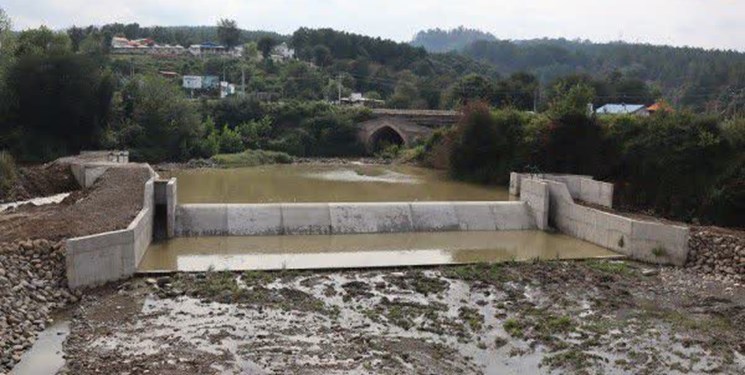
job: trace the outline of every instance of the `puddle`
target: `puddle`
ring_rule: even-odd
[[[230,237],[200,237],[178,238],[151,245],[139,266],[139,272],[170,271],[199,272],[210,269],[219,270],[331,269],[336,268],[365,268],[454,264],[539,259],[570,259],[618,256],[617,254],[592,244],[560,234],[550,234],[539,231],[486,231],[478,232],[399,233],[393,234],[318,235]]]
[[[46,197],[42,197],[34,198],[29,200],[0,204],[0,213],[8,209],[15,208],[21,205],[27,204],[31,204],[36,206],[40,206],[50,204],[56,204],[61,202],[71,194],[69,193],[62,193]]]
[[[11,371],[11,375],[48,375],[55,374],[62,368],[65,363],[63,348],[63,343],[70,332],[70,321],[64,318],[55,319],[55,322],[40,333],[32,347],[22,357],[20,361]]]
[[[511,199],[507,190],[503,187],[477,185],[450,180],[445,172],[410,166],[348,165],[299,165],[272,165],[246,168],[224,169],[199,169],[162,172],[163,177],[177,177],[179,181],[178,190],[178,203],[256,203],[299,202],[364,202],[397,201],[502,201]]]

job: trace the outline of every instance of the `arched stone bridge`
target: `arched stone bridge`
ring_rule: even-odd
[[[373,118],[359,124],[358,138],[364,144],[369,151],[374,151],[386,143],[407,146],[426,139],[438,128],[452,125],[456,123],[461,113],[455,111],[423,110],[373,109]]]

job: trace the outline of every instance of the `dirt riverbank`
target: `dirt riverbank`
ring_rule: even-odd
[[[41,206],[26,205],[0,214],[0,242],[7,242],[25,239],[46,239],[52,241],[126,228],[142,207],[144,184],[149,178],[149,170],[146,166],[135,164],[108,169],[90,189],[76,190],[61,203]]]
[[[736,374],[745,372],[745,289],[713,280],[703,281],[685,270],[665,267],[652,269],[633,262],[609,261],[559,262],[558,261],[413,269],[369,270],[333,272],[303,272],[182,274],[152,279],[140,278],[88,292],[75,310],[71,335],[64,345],[68,361],[63,373],[86,374],[118,372],[172,374],[182,373],[321,374],[426,374],[585,373],[713,373]]]

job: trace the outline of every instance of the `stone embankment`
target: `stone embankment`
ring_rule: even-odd
[[[0,373],[10,370],[20,359],[23,353],[34,344],[37,335],[49,322],[51,313],[77,301],[79,296],[68,290],[65,275],[65,251],[62,242],[52,242],[42,239],[0,243]]]
[[[745,232],[732,231],[715,228],[691,228],[691,234],[689,242],[690,250],[686,266],[702,273],[712,275],[718,278],[730,279],[739,282],[745,282]]]

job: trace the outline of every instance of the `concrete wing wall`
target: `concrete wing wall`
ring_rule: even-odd
[[[285,204],[197,204],[179,205],[176,210],[176,236],[228,235],[233,236],[295,234],[337,234],[410,232],[421,231],[516,230],[535,229],[535,224],[527,205],[522,202],[383,202],[379,203],[307,203]]]
[[[562,183],[553,181],[547,181],[550,195],[550,222],[561,232],[590,242],[643,261],[662,264],[684,265],[688,254],[688,243],[689,231],[686,227],[636,220],[580,205],[575,203],[566,185]]]
[[[524,179],[538,179],[555,181],[563,183],[566,185],[571,197],[586,202],[612,208],[614,189],[613,184],[594,180],[591,176],[581,175],[553,174],[538,174],[518,173],[512,172],[510,175],[510,185],[509,190],[511,195],[521,195],[521,190]]]
[[[97,285],[128,277],[134,274],[139,263],[152,240],[152,233],[154,214],[154,176],[145,185],[143,207],[127,229],[69,239],[65,241],[66,253],[66,272],[69,288],[75,288]]]
[[[530,209],[538,229],[545,230],[549,228],[549,191],[548,184],[544,181],[533,179],[524,179],[521,184],[520,200],[526,202]]]

